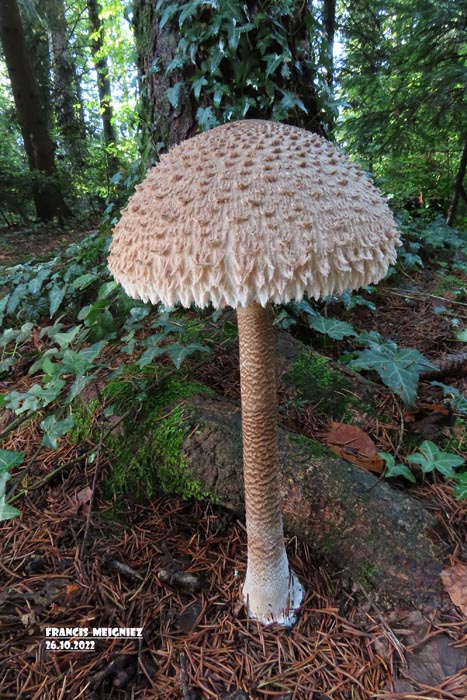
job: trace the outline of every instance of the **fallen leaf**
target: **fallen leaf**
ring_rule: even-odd
[[[74,500],[76,507],[77,512],[81,507],[84,512],[87,512],[90,503],[92,498],[92,489],[88,486],[79,491],[74,497]]]
[[[467,617],[467,563],[459,561],[452,566],[445,569],[441,572],[441,577],[445,588],[453,603],[460,608],[464,615]]]
[[[344,459],[366,470],[380,474],[383,470],[384,466],[383,460],[379,455],[376,447],[369,435],[361,429],[355,426],[342,423],[337,423],[331,422],[331,428],[326,437],[327,445],[329,449]]]
[[[22,614],[21,617],[21,621],[23,625],[27,627],[36,622],[36,615],[33,609],[27,613]]]

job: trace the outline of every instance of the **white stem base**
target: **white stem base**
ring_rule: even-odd
[[[268,579],[264,575],[264,569],[258,571],[249,561],[243,592],[244,603],[250,618],[255,619],[264,624],[276,623],[289,627],[295,624],[297,616],[297,610],[304,599],[304,590],[297,576],[289,567],[284,549],[284,555],[280,566],[273,577]]]

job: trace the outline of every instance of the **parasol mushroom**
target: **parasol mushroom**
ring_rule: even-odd
[[[243,450],[248,559],[243,595],[249,616],[265,623],[293,624],[303,597],[303,588],[289,565],[284,544],[276,437],[276,396],[271,303],[284,303],[307,295],[317,298],[379,281],[395,259],[398,236],[390,210],[371,181],[332,144],[314,134],[285,124],[259,120],[246,120],[222,125],[183,142],[164,155],[137,188],[114,231],[109,258],[109,270],[130,296],[157,303],[222,307],[228,305],[237,309],[240,356]]]

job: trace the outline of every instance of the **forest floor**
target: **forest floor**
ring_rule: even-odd
[[[47,224],[36,225],[26,228],[0,226],[0,265],[9,266],[19,264],[33,258],[39,259],[50,257],[50,253],[61,251],[79,240],[90,232],[90,224],[87,220],[85,223],[78,223],[72,228],[59,228],[55,222]]]
[[[103,446],[99,444],[95,461],[80,459],[89,446],[65,440],[52,455],[41,451],[41,436],[33,422],[10,434],[2,447],[32,454],[26,482],[20,484],[29,491],[17,505],[23,514],[2,524],[0,568],[0,695],[3,700],[156,700],[465,700],[467,696],[467,591],[460,608],[447,602],[442,611],[381,609],[370,593],[350,582],[344,572],[329,570],[323,562],[315,562],[309,547],[293,539],[288,541],[289,558],[308,592],[297,625],[291,630],[263,627],[246,618],[239,596],[245,571],[245,533],[243,523],[221,508],[171,497],[135,504],[130,496],[122,500],[105,498],[102,484],[109,466]],[[360,306],[344,316],[357,327],[375,329],[435,359],[463,348],[453,337],[451,325],[435,310],[441,303],[467,322],[467,306],[427,266],[415,276],[379,286],[377,293],[378,314]],[[451,484],[440,479],[413,488],[411,493],[423,499],[439,521],[445,543],[444,566],[467,562],[467,501],[456,501]],[[50,229],[41,233],[2,232],[1,264],[15,264],[76,240],[76,231],[54,232]],[[455,436],[459,451],[467,456],[466,438],[460,427],[433,406],[441,405],[431,386],[423,386],[418,411],[405,420],[416,424],[420,439]],[[76,637],[77,649],[48,650],[44,625],[76,628],[113,627],[143,628],[143,638],[97,640],[92,650],[89,641]],[[225,356],[203,367],[203,382],[211,374],[213,385],[229,397],[238,396],[238,369],[235,358]],[[0,380],[1,393],[21,386],[25,378],[18,376],[15,385]],[[67,467],[41,486],[43,476],[64,463]],[[451,381],[467,397],[467,381],[461,376]],[[0,434],[13,417],[4,411],[0,415]],[[192,574],[192,578],[176,578],[179,571]],[[302,416],[305,427],[311,417]]]

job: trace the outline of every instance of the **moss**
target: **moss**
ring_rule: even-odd
[[[335,553],[336,547],[336,542],[337,542],[336,538],[329,533],[324,533],[320,540],[320,548],[325,554],[332,555]]]
[[[181,372],[162,381],[158,387],[149,392],[146,384],[143,388],[140,380],[133,375],[131,382],[125,381],[127,394],[136,394],[135,410],[138,414],[137,422],[133,413],[125,423],[121,435],[109,441],[112,466],[105,488],[113,494],[122,495],[131,491],[136,497],[146,496],[150,498],[162,491],[168,493],[176,493],[184,497],[208,497],[207,493],[203,492],[200,485],[189,473],[186,462],[181,455],[181,448],[190,429],[188,418],[189,408],[186,400],[201,393],[213,393],[210,389],[198,382],[189,381]],[[125,393],[124,387],[114,388],[110,393],[122,400]]]
[[[374,588],[374,579],[379,575],[380,571],[376,566],[371,563],[367,561],[364,566],[362,573],[359,579],[360,584],[365,592],[368,593]]]
[[[340,372],[332,367],[330,359],[312,351],[305,350],[293,361],[291,369],[284,375],[284,379],[295,386],[300,401],[309,401],[318,406],[319,410],[327,416],[339,421],[350,422],[357,406],[363,412],[371,411],[371,407],[367,405],[354,394],[351,382]]]
[[[69,434],[69,439],[75,444],[82,441],[88,440],[93,431],[92,426],[94,418],[98,411],[100,405],[98,399],[93,399],[86,402],[80,399],[78,399],[72,403],[71,413],[74,423],[73,427]]]
[[[328,449],[325,445],[311,438],[302,435],[294,434],[289,434],[288,439],[303,452],[302,453],[308,457],[320,457],[331,456],[336,457]]]

